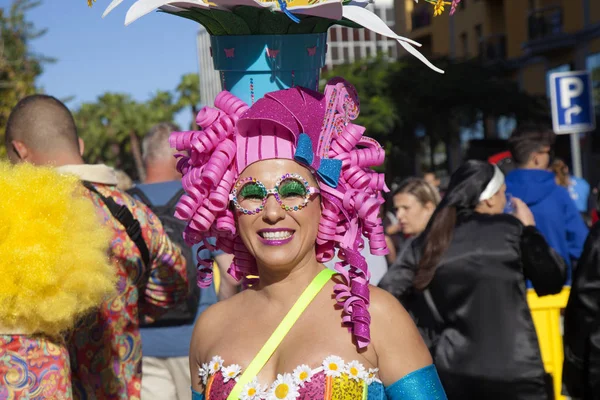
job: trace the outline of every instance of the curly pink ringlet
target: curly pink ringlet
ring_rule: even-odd
[[[369,290],[368,285],[370,274],[365,259],[360,252],[364,247],[363,236],[369,241],[372,255],[386,255],[387,251],[379,208],[383,202],[382,191],[387,191],[383,175],[368,169],[383,164],[385,152],[375,140],[364,136],[365,128],[352,123],[359,113],[359,102],[354,87],[339,77],[328,81],[324,94],[298,87],[269,93],[250,108],[242,101],[225,90],[215,98],[215,108],[205,107],[198,113],[197,122],[203,131],[175,132],[170,137],[171,146],[180,152],[177,167],[183,176],[182,183],[186,193],[177,204],[176,217],[188,222],[184,235],[186,242],[192,244],[203,242],[201,249],[209,246],[207,238],[216,237],[216,247],[234,255],[234,260],[229,270],[230,276],[246,285],[255,283],[259,273],[254,259],[238,235],[232,210],[229,206],[229,195],[241,172],[249,165],[257,161],[276,158],[299,160],[295,157],[299,135],[307,135],[310,139],[312,164],[300,163],[314,173],[321,190],[322,213],[316,243],[316,257],[319,262],[330,261],[336,254],[341,261],[334,266],[341,278],[334,288],[337,302],[344,309],[343,322],[351,331],[359,348],[365,348],[370,342]],[[198,285],[208,287],[212,280],[212,260],[199,260]],[[322,179],[328,168],[322,166],[341,165],[336,185]]]

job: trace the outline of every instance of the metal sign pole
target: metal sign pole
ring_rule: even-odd
[[[574,176],[579,177],[577,178],[582,178],[583,175],[582,170],[582,165],[580,145],[580,140],[579,133],[570,133],[571,147],[571,154],[572,158],[573,172]]]

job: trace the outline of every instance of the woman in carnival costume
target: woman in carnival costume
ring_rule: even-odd
[[[202,131],[173,133],[170,144],[181,153],[178,165],[186,193],[179,202],[176,216],[188,222],[185,237],[190,246],[215,236],[217,247],[235,256],[229,272],[248,289],[206,310],[197,321],[190,351],[193,398],[210,400],[233,399],[446,399],[430,355],[409,315],[394,297],[368,284],[370,273],[361,251],[367,239],[372,254],[384,256],[387,252],[379,211],[385,189],[384,176],[369,169],[383,163],[385,152],[377,142],[363,135],[365,128],[351,122],[358,116],[359,102],[354,87],[338,77],[327,84],[324,94],[317,92],[319,70],[324,64],[326,30],[333,24],[364,28],[398,40],[401,46],[436,71],[441,72],[414,48],[419,44],[397,35],[366,7],[369,1],[313,0],[188,0],[184,1],[138,0],[129,9],[125,23],[130,23],[155,9],[201,23],[211,36],[212,56],[224,90],[215,98],[215,108],[204,108],[196,119]],[[212,281],[211,261],[202,260],[199,267],[199,284],[206,287]],[[448,5],[453,13],[459,1],[425,0],[433,5],[436,16]],[[322,264],[336,256],[341,260],[331,271]],[[113,0],[105,15],[123,1]]]
[[[98,305],[114,290],[115,273],[108,261],[107,252],[110,237],[101,227],[91,202],[77,192],[81,189],[76,178],[62,176],[50,168],[39,168],[24,164],[12,167],[2,162],[0,166],[0,234],[0,334],[0,399],[48,399],[63,400],[72,399],[69,358],[62,336],[74,326],[78,317]]]
[[[186,192],[178,206],[177,217],[189,221],[185,238],[192,244],[211,236],[217,237],[217,247],[235,255],[229,272],[249,289],[208,309],[197,322],[190,352],[194,399],[369,399],[446,399],[429,354],[410,317],[392,296],[368,284],[369,270],[359,250],[363,247],[362,234],[368,239],[373,254],[385,254],[387,250],[378,210],[383,201],[381,191],[386,190],[383,175],[372,172],[369,167],[382,165],[385,152],[377,142],[363,135],[365,128],[350,122],[358,116],[359,104],[354,88],[342,79],[336,78],[327,84],[324,95],[301,87],[269,93],[250,107],[227,91],[221,92],[215,101],[216,108],[203,108],[197,119],[203,131],[174,133],[171,138],[172,146],[185,153],[178,162]],[[210,262],[202,261],[201,285],[209,285],[211,278]],[[337,253],[342,262],[336,265],[335,272],[322,266]]]

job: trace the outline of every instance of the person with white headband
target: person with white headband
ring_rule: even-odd
[[[512,198],[513,215],[504,213],[506,202],[504,176],[498,167],[486,162],[473,160],[465,163],[452,175],[447,192],[422,234],[414,240],[399,262],[394,265],[380,286],[398,298],[413,317],[430,350],[449,399],[530,400],[553,399],[551,377],[545,373],[535,329],[526,299],[526,280],[530,280],[539,296],[560,293],[565,279],[566,264],[549,246],[536,228],[532,213],[520,199]]]

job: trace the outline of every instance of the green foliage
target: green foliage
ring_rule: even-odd
[[[75,117],[80,135],[85,143],[85,158],[88,163],[104,163],[123,170],[134,179],[143,179],[144,175],[140,144],[143,138],[153,125],[164,122],[172,122],[176,114],[183,109],[190,109],[193,119],[191,129],[197,129],[194,121],[197,114],[200,100],[199,76],[195,73],[183,75],[180,82],[173,92],[163,91],[157,91],[147,102],[139,102],[132,99],[129,95],[120,93],[106,93],[98,97],[97,101],[93,103],[83,103],[75,113]]]
[[[515,116],[517,120],[546,118],[548,110],[546,102],[521,92],[513,81],[499,77],[498,72],[473,61],[467,62],[453,62],[447,59],[433,60],[434,64],[445,70],[445,74],[438,74],[424,67],[420,61],[411,58],[391,63],[379,57],[371,60],[361,60],[349,65],[341,65],[324,74],[325,79],[335,76],[342,76],[356,87],[361,99],[360,116],[356,122],[367,127],[367,135],[377,139],[386,150],[389,162],[394,163],[400,155],[414,159],[419,147],[419,138],[415,137],[416,127],[424,128],[431,143],[459,143],[459,128],[472,126],[482,116]]]
[[[134,179],[143,179],[144,173],[141,157],[140,141],[143,137],[154,124],[173,120],[175,114],[179,109],[172,94],[168,92],[159,91],[146,103],[135,102],[129,95],[116,93],[106,93],[100,96],[96,102],[83,104],[75,114],[75,119],[79,130],[79,134],[85,143],[85,158],[88,163],[105,163],[123,170]]]
[[[44,35],[47,30],[37,30],[33,24],[26,19],[26,12],[40,5],[40,1],[32,0],[14,0],[10,6],[5,8],[0,7],[0,141],[0,157],[5,156],[4,137],[7,119],[14,105],[23,97],[36,93],[35,79],[42,73],[44,63],[51,62],[54,60],[35,54],[31,53],[29,46],[31,41]]]
[[[356,61],[352,64],[341,65],[323,74],[323,78],[327,80],[336,76],[343,77],[356,87],[361,100],[359,117],[356,122],[368,128],[368,135],[381,139],[388,136],[399,122],[396,106],[389,98],[388,77],[397,65],[385,61],[381,56],[374,59]]]
[[[190,73],[182,76],[181,80],[176,89],[176,91],[179,97],[177,103],[177,104],[180,109],[189,108],[191,112],[192,121],[190,129],[194,130],[198,129],[195,119],[198,113],[198,106],[200,102],[200,81],[198,73]]]

